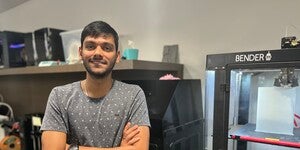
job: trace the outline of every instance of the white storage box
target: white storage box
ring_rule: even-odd
[[[82,29],[77,29],[79,30],[74,30],[70,31],[62,32],[60,34],[62,38],[63,47],[64,51],[65,60],[67,64],[71,64],[80,63],[81,61],[78,51],[78,49],[80,46],[80,41]]]

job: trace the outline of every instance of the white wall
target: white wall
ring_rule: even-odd
[[[299,9],[300,1],[296,0],[282,1],[284,0],[253,0],[249,1],[243,0],[153,0],[46,0],[31,0],[23,4],[0,14],[0,30],[11,30],[23,32],[30,32],[43,27],[50,27],[71,30],[81,28],[90,22],[96,20],[104,20],[116,28],[119,33],[125,35],[135,42],[136,47],[140,49],[140,54],[139,59],[144,60],[161,61],[163,48],[164,45],[179,44],[180,62],[185,65],[184,76],[185,79],[195,78],[204,80],[205,76],[205,60],[207,54],[230,52],[280,48],[280,40],[285,34],[286,25],[290,27],[289,33],[300,37],[300,30]]]

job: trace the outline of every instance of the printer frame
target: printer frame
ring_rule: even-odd
[[[297,147],[300,145],[292,143],[287,145],[285,145],[279,142],[279,143],[261,140],[255,141],[255,137],[248,139],[240,139],[240,137],[234,137],[237,141],[233,142],[231,139],[229,142],[230,137],[229,130],[230,106],[231,76],[231,71],[237,69],[247,69],[251,70],[260,69],[268,69],[293,68],[300,69],[300,49],[294,48],[296,49],[280,49],[276,50],[254,51],[234,53],[221,54],[207,55],[206,66],[206,89],[205,100],[206,108],[205,106],[206,120],[206,148],[216,150],[239,149],[247,149],[247,142],[255,142],[276,145],[293,147]],[[246,124],[248,120],[244,121],[238,123]],[[213,127],[211,130],[211,126]]]

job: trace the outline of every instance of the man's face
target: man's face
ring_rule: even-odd
[[[83,41],[83,45],[79,48],[79,52],[81,57],[83,61],[83,63],[88,73],[92,76],[96,78],[103,78],[109,75],[111,72],[116,62],[119,62],[120,58],[120,52],[116,50],[116,46],[115,45],[113,36],[109,34],[101,34],[100,36],[96,37],[87,36]]]

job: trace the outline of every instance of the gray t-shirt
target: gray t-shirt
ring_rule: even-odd
[[[50,93],[41,129],[42,131],[47,130],[60,131],[67,134],[67,144],[75,143],[82,146],[101,147],[115,147],[120,145],[123,130],[127,122],[131,122],[132,124],[150,126],[147,106],[144,93],[140,87],[136,85],[128,84],[118,81],[114,81],[113,85],[109,93],[105,97],[97,99],[93,99],[85,95],[82,90],[79,81],[67,85],[55,87]]]

